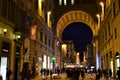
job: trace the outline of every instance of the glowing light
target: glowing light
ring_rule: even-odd
[[[100,4],[103,8],[104,7],[104,3],[102,2],[100,2]]]
[[[7,29],[3,29],[4,32],[7,32]]]
[[[100,18],[100,15],[99,14],[95,15],[98,17],[96,18]]]

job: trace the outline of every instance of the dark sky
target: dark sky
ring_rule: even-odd
[[[75,22],[70,24],[64,29],[64,30],[62,34],[62,40],[73,40],[74,44],[75,51],[80,52],[81,52],[85,51],[86,47],[86,44],[91,42],[93,34],[90,28],[90,27],[83,23],[79,22]]]

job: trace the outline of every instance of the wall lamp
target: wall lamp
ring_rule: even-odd
[[[16,41],[21,40],[21,32],[17,31],[19,32],[15,32],[14,35],[14,40]]]
[[[5,33],[1,34],[0,35],[2,35],[6,36],[7,30],[8,29],[3,29],[3,32]]]

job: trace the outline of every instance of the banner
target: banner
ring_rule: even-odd
[[[31,40],[36,40],[37,30],[37,25],[34,25],[30,27],[30,31],[31,35],[30,36]]]

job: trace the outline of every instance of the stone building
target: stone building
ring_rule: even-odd
[[[2,74],[3,78],[3,80],[5,80],[6,76],[6,68],[8,68],[12,71],[11,80],[18,80],[19,77],[23,67],[23,63],[25,62],[29,62],[30,66],[30,70],[32,70],[32,77],[34,77],[39,74],[40,70],[43,68],[47,68],[52,69],[52,66],[51,57],[53,54],[53,38],[52,25],[51,27],[52,19],[51,21],[52,16],[50,13],[51,10],[52,12],[52,6],[51,0],[47,0],[43,2],[42,1],[42,0],[0,0],[0,42],[0,74]]]
[[[119,29],[120,24],[119,26],[120,11],[119,13],[120,9],[120,1],[118,0],[106,0],[103,4],[102,2],[101,8],[104,10],[100,13],[103,14],[103,19],[101,14],[100,28],[98,33],[99,37],[98,44],[99,42],[99,51],[101,58],[101,67],[104,69],[109,68],[107,69],[112,69],[112,73],[114,74],[111,76],[115,78],[116,76],[116,72],[118,68],[120,65],[120,56],[119,56],[120,54],[119,49],[120,51],[119,45],[120,47],[119,43],[119,39],[120,39],[119,35],[120,35],[119,30],[120,28]]]

